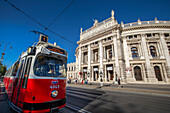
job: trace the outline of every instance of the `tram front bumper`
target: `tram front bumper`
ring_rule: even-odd
[[[58,99],[60,100],[51,101],[42,103],[24,103],[23,108],[25,110],[33,111],[36,110],[41,110],[50,109],[50,110],[54,108],[60,108],[60,106],[63,106],[64,107],[66,102],[66,98],[62,99]]]

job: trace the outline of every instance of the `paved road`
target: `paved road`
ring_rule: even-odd
[[[97,88],[90,89],[86,88],[86,89],[74,87],[69,87],[66,89],[70,90],[74,89],[74,91],[77,90],[76,93],[75,98],[73,95],[72,97],[68,96],[69,102],[69,104],[73,104],[76,106],[78,106],[82,109],[92,113],[106,113],[104,112],[111,113],[169,113],[170,109],[170,97],[168,97],[160,95],[159,96],[153,95],[144,94],[136,93],[131,93],[129,92],[127,93],[119,91],[107,90],[99,89],[101,88],[95,89]],[[96,98],[89,101],[88,102],[88,98],[92,98],[89,96],[91,96],[93,92],[99,94],[95,96],[94,97]],[[79,93],[80,95],[82,92],[85,93],[83,97],[81,94],[82,98],[79,96],[78,95],[78,99],[76,95]],[[83,102],[82,100],[85,98],[85,99]]]
[[[147,90],[142,89],[137,93],[133,93],[136,92],[136,88],[129,89],[131,88],[123,88],[119,89],[115,87],[109,87],[99,88],[94,85],[75,85],[71,84],[73,85],[67,85],[67,104],[65,108],[60,112],[65,113],[78,113],[76,112],[85,113],[169,113],[170,109],[170,99],[169,92],[165,90],[167,89],[161,90],[156,89],[157,93],[163,92],[167,92],[166,96],[161,94],[159,95],[155,95],[151,93],[141,93],[145,91],[148,92],[153,92],[156,90],[151,90],[147,89]],[[11,113],[13,112],[9,110],[9,108],[8,104],[6,100],[7,98],[5,93],[4,92],[4,86],[2,82],[0,82],[0,113]]]

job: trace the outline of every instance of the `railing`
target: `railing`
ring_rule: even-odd
[[[128,27],[138,25],[153,24],[165,24],[169,23],[170,25],[170,21],[161,21],[155,20],[157,21],[142,21],[130,23],[126,24],[122,24],[122,27]]]

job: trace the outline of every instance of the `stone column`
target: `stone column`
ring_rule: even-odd
[[[92,49],[91,52],[91,60],[93,64],[94,58],[94,54]]]
[[[91,74],[92,78],[91,76],[91,81],[94,81],[94,74],[93,76],[94,72],[93,66],[91,67],[92,69]]]
[[[82,51],[80,46],[79,48],[79,64],[78,71],[81,72],[81,65],[82,55]]]
[[[163,50],[166,60],[166,65],[167,73],[167,77],[168,77],[166,81],[169,82],[170,82],[170,57],[169,52],[166,41],[165,40],[164,34],[162,33],[160,33],[161,47],[162,45]]]
[[[103,77],[103,50],[102,41],[99,41],[99,53],[100,59],[99,57],[100,61],[99,72],[99,81],[100,79],[100,73],[101,71]]]
[[[125,64],[126,68],[130,69],[128,68],[130,68],[129,57],[129,53],[127,44],[126,37],[123,37],[123,48],[124,52]],[[136,81],[135,80],[135,79],[132,75],[130,71],[126,71],[126,77],[127,81],[132,82]]]
[[[161,59],[164,58],[161,48],[160,42],[157,42],[158,49],[159,53],[159,55]]]
[[[81,46],[79,47],[79,51],[78,62],[79,60],[78,65],[79,65],[78,68],[78,77],[79,75],[78,79],[80,80],[81,79],[79,73],[80,71],[81,73],[81,69],[82,59],[82,53]]]
[[[103,50],[104,51],[103,54],[105,61],[106,59],[106,50],[105,52],[106,48],[105,50],[106,47],[104,45]]]
[[[129,53],[129,60],[130,60],[134,59],[132,58],[132,54],[130,45],[126,46],[128,47]]]
[[[81,64],[85,63],[84,62],[84,55],[82,51],[81,52]]]
[[[156,79],[154,71],[152,67],[151,66],[150,61],[150,57],[149,56],[147,47],[148,47],[146,43],[145,34],[142,34],[141,37],[141,44],[143,52],[145,57],[146,71],[146,76],[148,77],[148,81],[151,82],[157,82],[157,79]]]
[[[144,55],[142,50],[141,43],[139,43],[139,47],[140,55],[140,59],[144,59]]]
[[[115,55],[114,54],[114,45],[113,44],[111,45],[112,49],[112,61]]]
[[[107,72],[106,65],[104,65],[105,72],[104,70],[105,76],[105,82],[107,82]]]
[[[143,76],[144,82],[147,82],[147,79],[145,69],[143,62],[142,65],[142,70],[141,70],[143,73],[142,72]]]
[[[118,51],[117,38],[115,35],[113,38],[114,43],[114,47],[115,57],[115,72],[116,72],[119,77],[120,75],[120,71],[119,64]]]
[[[88,48],[88,65],[87,74],[90,73],[90,75],[88,79],[92,78],[90,77],[91,75],[91,70],[90,72],[91,68],[90,70],[91,66],[91,47],[89,43]]]
[[[168,82],[168,78],[166,68],[164,63],[162,63],[163,72],[164,76],[164,81],[167,82]]]

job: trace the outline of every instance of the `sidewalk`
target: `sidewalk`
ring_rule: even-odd
[[[145,94],[156,95],[170,97],[170,84],[129,84],[131,83],[127,84],[121,84],[122,88],[118,88],[118,86],[119,85],[115,84],[104,83],[104,86],[102,87],[100,87],[100,83],[94,83],[84,84],[76,83],[78,84],[70,83],[72,84],[67,84],[67,86],[75,87],[88,88],[97,89],[101,88],[102,90],[111,91],[117,91],[126,93],[127,92],[142,94]]]

